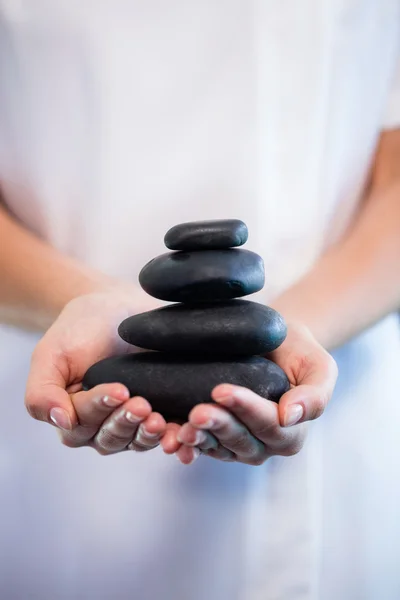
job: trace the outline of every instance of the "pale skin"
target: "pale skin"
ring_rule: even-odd
[[[126,315],[154,308],[155,303],[124,282],[115,281],[64,256],[23,228],[0,205],[0,320],[25,328],[39,329],[45,332],[33,354],[25,401],[30,415],[56,427],[63,443],[72,447],[88,445],[105,455],[127,450],[144,451],[161,445],[166,453],[175,454],[183,464],[191,464],[201,451],[214,459],[258,465],[273,455],[293,455],[301,449],[306,436],[306,423],[320,416],[331,397],[337,377],[336,365],[328,351],[346,341],[400,306],[400,280],[398,273],[400,258],[400,129],[382,133],[377,150],[369,188],[356,219],[344,239],[322,256],[309,273],[271,304],[287,318],[288,340],[270,356],[288,373],[292,387],[282,398],[279,405],[259,397],[248,390],[225,384],[219,386],[211,392],[215,403],[195,406],[185,425],[169,424],[142,398],[130,398],[127,390],[118,383],[99,386],[87,392],[81,389],[82,376],[88,367],[101,358],[130,349],[117,337],[116,326]]]

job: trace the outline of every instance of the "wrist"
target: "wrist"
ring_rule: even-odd
[[[278,311],[286,321],[288,327],[303,328],[309,332],[324,348],[328,349],[332,346],[333,340],[330,331],[331,318],[325,314],[325,309],[332,309],[328,301],[325,305],[324,298],[317,292],[313,293],[312,288],[306,280],[287,290],[270,304],[272,308]]]

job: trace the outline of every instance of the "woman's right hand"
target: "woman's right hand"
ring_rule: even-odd
[[[91,446],[103,455],[112,454],[128,449],[142,451],[156,447],[166,432],[179,429],[178,425],[166,423],[161,415],[152,411],[150,404],[141,397],[129,398],[129,392],[126,387],[118,383],[104,384],[87,391],[82,390],[82,379],[87,369],[96,362],[107,357],[132,351],[132,347],[121,340],[117,332],[118,325],[126,317],[155,307],[150,304],[155,302],[150,298],[138,304],[136,289],[122,286],[78,297],[67,304],[57,319],[45,334],[33,352],[30,372],[27,383],[25,403],[28,411],[33,418],[50,423],[58,428],[62,442],[69,447]]]

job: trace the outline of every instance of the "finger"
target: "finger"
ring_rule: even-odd
[[[209,430],[215,437],[220,444],[235,454],[241,461],[255,458],[265,451],[264,445],[260,440],[256,439],[244,425],[236,419],[234,415],[221,407],[210,404],[201,404],[193,408],[189,416],[189,422],[196,428]]]
[[[228,409],[246,426],[256,439],[260,440],[271,451],[285,455],[297,452],[303,444],[305,436],[304,428],[298,428],[287,430],[280,425],[278,404],[263,398],[246,388],[226,384],[216,386],[212,392],[212,398],[219,404]]]
[[[208,431],[194,428],[191,423],[186,423],[181,429],[178,438],[183,443],[188,446],[197,447],[201,453],[215,459],[227,462],[232,462],[236,460],[235,454],[217,442],[218,441],[215,436]]]
[[[81,382],[76,382],[78,383],[71,384],[67,386],[66,391],[67,391],[69,395],[82,391],[83,387]]]
[[[216,387],[212,392],[212,397],[217,403],[230,411],[237,419],[243,423],[256,438],[269,445],[285,440],[286,431],[282,430],[279,423],[279,414],[277,404],[263,398],[246,388],[241,387],[228,384],[223,384]]]
[[[308,358],[306,362],[306,368],[303,368],[301,377],[298,381],[298,385],[290,390],[281,397],[279,404],[279,415],[280,423],[285,427],[290,427],[298,423],[313,420],[321,416],[325,409],[332,395],[337,380],[338,372],[336,364],[333,358],[327,353],[321,350]]]
[[[166,454],[174,454],[178,451],[182,444],[178,440],[178,434],[181,427],[178,423],[168,423],[166,428],[166,432],[162,438],[160,443],[163,450]]]
[[[180,462],[184,465],[191,465],[197,460],[200,455],[200,451],[198,448],[185,446],[181,446],[175,455]]]
[[[108,384],[101,384],[87,391],[81,391],[70,395],[81,426],[89,428],[98,428],[113,411],[129,399],[129,392],[127,388],[121,384],[117,383],[112,383]]]
[[[178,441],[186,446],[197,447],[202,451],[214,449],[217,449],[219,445],[217,439],[209,431],[197,429],[190,423],[185,423],[180,429],[178,436]]]
[[[54,424],[61,430],[60,440],[69,447],[80,447],[89,442],[98,431],[101,424],[129,397],[129,390],[120,384],[102,384],[88,391],[82,391],[75,394],[71,394],[71,399],[77,413],[79,424],[71,431],[66,430],[58,423],[54,420]]]
[[[158,446],[162,437],[166,430],[166,423],[164,418],[158,413],[152,413],[139,427],[136,432],[135,436],[128,448],[132,450],[149,450]]]
[[[44,421],[70,431],[78,425],[78,418],[69,395],[65,389],[68,382],[69,374],[68,364],[64,356],[58,354],[44,344],[39,343],[32,355],[30,369],[25,392],[25,405],[27,410],[32,417],[38,420]]]
[[[176,454],[177,458],[182,464],[187,465],[193,464],[198,458],[202,454],[221,461],[228,462],[236,462],[236,456],[231,452],[222,446],[217,443],[217,447],[208,449],[203,452],[199,448],[186,446],[181,447]]]
[[[224,462],[236,462],[237,458],[235,454],[222,446],[218,444],[218,447],[214,449],[214,448],[207,450],[201,453],[207,456]]]
[[[92,445],[101,455],[113,454],[121,451],[127,448],[132,441],[140,424],[148,418],[151,413],[151,406],[144,398],[136,397],[127,401],[119,410],[115,410],[112,414],[102,425],[99,431],[93,439]]]

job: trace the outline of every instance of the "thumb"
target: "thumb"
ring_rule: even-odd
[[[78,419],[70,397],[66,389],[69,377],[68,361],[64,354],[56,353],[45,344],[39,343],[32,356],[30,371],[27,382],[25,398],[25,405],[30,415],[35,419],[53,424],[62,429],[71,430],[78,424]]]
[[[296,386],[283,395],[279,402],[279,418],[282,426],[287,427],[306,421],[314,420],[321,416],[325,409],[333,393],[337,378],[337,367],[333,358],[328,353],[323,352],[315,360],[304,373]]]

